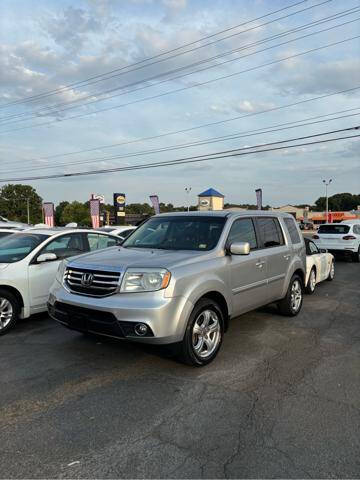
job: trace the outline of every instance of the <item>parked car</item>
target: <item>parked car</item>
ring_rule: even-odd
[[[0,227],[9,228],[18,228],[16,227],[23,229],[27,228],[31,225],[24,223],[13,221],[11,221],[6,218],[2,216],[0,216]]]
[[[325,280],[332,281],[335,275],[334,256],[326,250],[320,250],[313,241],[305,237],[306,255],[306,279],[305,284],[306,293],[313,294],[317,284]]]
[[[55,277],[59,265],[63,259],[83,253],[119,244],[121,240],[113,235],[92,230],[56,229],[30,229],[20,233],[15,233],[0,239],[0,335],[5,333],[14,326],[18,318],[26,318],[35,313],[46,311],[46,304],[49,293],[49,289]]]
[[[21,229],[15,227],[13,228],[4,228],[0,227],[0,239],[12,234],[16,233],[17,232],[21,231]]]
[[[98,229],[98,230],[110,233],[118,236],[123,240],[129,236],[137,227],[133,226],[109,226],[105,227],[102,227]]]
[[[337,254],[342,253],[351,256],[354,262],[360,263],[360,224],[348,222],[342,223],[321,224],[316,234],[312,237],[315,244],[321,249],[327,249],[330,253]]]
[[[300,230],[313,230],[314,228],[314,224],[312,222],[308,221],[300,221],[299,226]]]
[[[174,349],[179,350],[181,358],[188,364],[200,366],[211,362],[217,354],[230,319],[248,311],[276,301],[282,314],[296,316],[302,307],[306,265],[304,240],[292,216],[285,213],[263,212],[230,212],[222,211],[161,214],[150,218],[117,248],[109,249],[62,262],[50,291],[48,308],[51,316],[66,327],[81,331],[155,344],[175,344]]]

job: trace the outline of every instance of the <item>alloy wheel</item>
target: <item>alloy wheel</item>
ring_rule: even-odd
[[[7,327],[11,320],[13,315],[13,308],[11,302],[7,299],[3,297],[0,297],[0,330],[1,330]]]
[[[221,338],[221,332],[220,321],[217,313],[213,310],[209,309],[205,309],[199,314],[194,323],[192,333],[192,343],[193,349],[197,356],[203,359],[206,359],[210,357],[219,345]]]
[[[300,308],[302,300],[302,288],[299,280],[295,279],[293,283],[291,289],[291,308],[295,314]]]
[[[313,292],[315,289],[316,283],[316,279],[315,270],[312,270],[310,274],[309,283],[310,290]]]

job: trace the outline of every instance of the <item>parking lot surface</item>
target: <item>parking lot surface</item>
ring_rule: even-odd
[[[301,314],[293,319],[279,316],[275,307],[269,307],[246,314],[232,321],[219,355],[211,365],[199,369],[185,366],[168,357],[157,349],[123,342],[88,337],[65,329],[44,315],[20,322],[17,328],[0,339],[0,412],[1,478],[145,478],[354,478],[360,475],[360,264],[336,262],[335,281],[321,283],[313,296],[306,296]]]

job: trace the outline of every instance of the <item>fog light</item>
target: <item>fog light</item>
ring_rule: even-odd
[[[142,336],[146,335],[147,331],[148,333],[148,328],[146,324],[140,323],[136,325],[134,330],[137,335]]]

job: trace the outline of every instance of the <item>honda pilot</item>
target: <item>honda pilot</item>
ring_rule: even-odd
[[[276,301],[281,313],[292,317],[299,313],[302,305],[305,273],[305,248],[303,238],[293,217],[289,214],[264,211],[244,212],[221,211],[160,214],[150,218],[137,229],[119,246],[62,261],[50,292],[48,307],[50,315],[61,324],[70,329],[140,342],[156,344],[170,344],[187,364],[201,366],[210,363],[218,353],[231,318]]]

